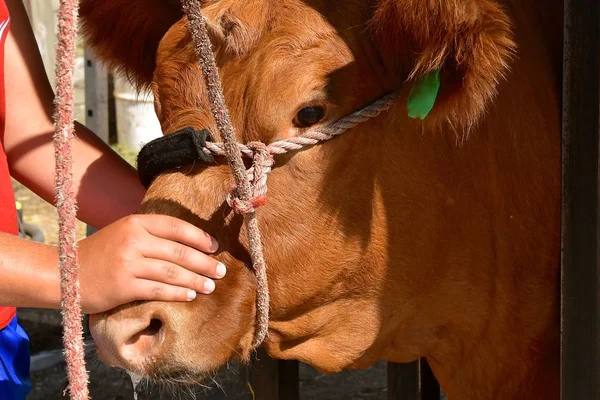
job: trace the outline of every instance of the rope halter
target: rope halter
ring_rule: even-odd
[[[265,205],[267,200],[267,178],[275,162],[274,156],[304,149],[309,146],[315,145],[338,136],[359,124],[377,116],[392,106],[396,95],[392,93],[345,117],[332,124],[310,130],[299,136],[276,141],[268,145],[261,142],[251,142],[247,144],[235,143],[235,149],[239,157],[252,158],[251,167],[244,171],[249,187],[246,199],[241,196],[239,186],[235,186],[225,199],[235,212],[250,218],[256,225],[254,230],[248,229],[250,244],[250,252],[257,277],[257,330],[255,334],[254,347],[260,345],[267,334],[268,322],[269,297],[266,276],[266,270],[255,212],[256,208]],[[148,187],[156,176],[168,170],[193,164],[198,161],[202,161],[210,165],[214,165],[214,157],[227,157],[226,144],[210,141],[210,135],[206,130],[196,131],[192,128],[186,128],[178,132],[155,139],[144,146],[138,156],[138,174],[143,184]]]
[[[257,208],[266,204],[267,196],[267,178],[275,162],[274,156],[301,150],[328,140],[340,135],[359,124],[377,116],[382,112],[387,110],[394,104],[395,94],[390,93],[365,107],[331,124],[315,128],[295,137],[280,140],[267,144],[255,141],[246,144],[236,143],[240,156],[253,159],[251,167],[247,171],[247,177],[251,185],[251,198],[245,201],[240,198],[235,186],[226,198],[227,202],[233,210],[240,214],[249,214]],[[159,173],[175,168],[179,168],[201,161],[212,165],[215,157],[226,157],[223,143],[214,142],[210,140],[210,134],[205,130],[196,132],[191,128],[186,128],[180,131],[158,138],[150,142],[143,147],[138,157],[138,172],[141,180],[147,188]],[[178,157],[176,164],[171,161],[174,157]]]
[[[199,160],[210,162],[214,161],[214,156],[225,157],[232,170],[235,184],[233,189],[225,199],[235,212],[243,215],[249,242],[249,250],[256,279],[256,326],[253,343],[254,348],[261,345],[268,333],[269,311],[269,291],[260,230],[255,210],[266,203],[267,185],[267,177],[273,167],[275,155],[299,150],[333,138],[390,108],[394,102],[394,94],[389,94],[362,109],[347,116],[330,125],[309,130],[300,136],[276,141],[268,145],[260,142],[252,142],[244,145],[237,142],[234,131],[225,102],[220,79],[207,29],[206,22],[202,14],[200,4],[197,0],[181,0],[183,9],[186,16],[194,47],[207,87],[208,104],[224,143],[211,142],[209,133],[205,131],[196,132],[191,128],[159,138],[147,144],[140,152],[138,159],[138,172],[143,183],[148,187],[155,176],[169,169],[191,164]],[[171,149],[176,153],[187,157],[165,157],[166,152],[161,146]],[[252,158],[251,167],[247,170],[242,157]]]
[[[274,161],[273,156],[304,149],[305,147],[315,145],[338,136],[359,124],[377,116],[382,112],[387,110],[393,105],[395,94],[391,93],[332,124],[309,131],[299,136],[277,141],[267,145],[261,142],[251,142],[246,145],[238,144],[240,155],[253,158],[253,163],[248,171],[248,178],[251,183],[252,195],[250,199],[246,201],[241,200],[237,195],[235,190],[227,196],[227,203],[237,212],[243,214],[251,213],[258,207],[266,204],[267,184],[267,175],[271,172]],[[204,152],[208,155],[224,156],[223,144],[219,143],[207,142]]]
[[[253,161],[252,165],[248,170],[248,179],[251,185],[251,194],[250,199],[246,200],[241,199],[235,187],[227,197],[227,202],[234,211],[240,214],[249,214],[255,211],[256,208],[265,205],[267,200],[267,177],[271,170],[274,163],[274,159],[268,148],[268,146],[261,142],[250,142],[247,146],[252,152],[252,157]]]

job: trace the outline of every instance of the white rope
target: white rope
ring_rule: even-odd
[[[359,124],[377,116],[382,112],[387,110],[393,105],[395,97],[395,93],[390,93],[367,106],[329,125],[310,130],[299,136],[276,141],[266,146],[270,154],[284,154],[290,151],[295,151],[307,146],[314,145],[320,142],[328,140],[343,133]],[[225,156],[223,143],[211,142],[207,142],[203,151],[208,155]],[[238,143],[238,147],[243,156],[247,157],[251,157],[255,154],[253,149],[244,144]]]
[[[303,149],[304,147],[311,146],[338,136],[359,124],[377,116],[382,112],[387,110],[394,104],[395,93],[390,93],[367,106],[329,125],[310,130],[299,136],[276,141],[268,145],[258,142],[246,144],[236,143],[242,156],[254,158],[254,162],[247,172],[252,194],[249,201],[241,202],[234,191],[227,196],[227,202],[231,207],[244,213],[253,212],[255,208],[262,205],[266,202],[267,186],[267,177],[271,170],[274,163],[273,156]],[[211,142],[206,142],[206,147],[202,150],[208,155],[225,156],[223,143]]]

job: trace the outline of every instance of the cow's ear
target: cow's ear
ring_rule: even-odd
[[[398,72],[399,82],[411,91],[407,112],[414,118],[447,121],[456,128],[469,128],[477,121],[496,92],[497,86],[507,71],[516,46],[513,40],[511,22],[505,11],[494,0],[379,0],[369,27],[374,41],[380,48],[383,59],[392,64],[391,69]]]
[[[183,17],[179,0],[81,0],[79,12],[82,33],[86,41],[86,46],[90,47],[94,54],[112,70],[118,73],[125,73],[133,83],[140,87],[146,87],[151,83],[156,63],[156,54],[159,42],[172,25]]]

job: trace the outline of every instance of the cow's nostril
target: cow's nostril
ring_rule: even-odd
[[[162,327],[162,323],[159,319],[153,318],[152,320],[151,318],[150,324],[146,330],[147,332],[147,334],[155,334],[159,332]]]
[[[150,320],[149,324],[126,340],[123,351],[123,355],[125,359],[131,362],[147,359],[148,357],[155,356],[164,339],[164,324],[160,319],[154,318]]]
[[[150,324],[144,329],[133,336],[128,340],[127,339],[126,345],[130,345],[135,343],[135,342],[144,338],[145,337],[155,337],[160,334],[161,329],[163,324],[159,319],[151,319]]]

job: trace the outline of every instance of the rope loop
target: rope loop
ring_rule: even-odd
[[[237,142],[234,131],[224,99],[219,75],[199,0],[181,0],[183,8],[188,20],[188,25],[194,44],[194,48],[206,82],[208,103],[224,143],[207,142],[202,152],[206,155],[210,153],[226,157],[234,176],[235,187],[227,196],[227,202],[235,212],[243,214],[248,233],[250,255],[257,279],[256,286],[256,329],[254,336],[253,347],[258,347],[268,334],[269,311],[269,289],[259,224],[254,211],[266,203],[267,185],[267,177],[273,166],[273,155],[299,150],[337,136],[358,124],[376,116],[381,112],[390,108],[394,103],[394,94],[390,93],[366,107],[346,117],[331,125],[297,137],[274,142],[267,146],[262,143],[253,142],[246,145]],[[252,166],[247,170],[242,157],[252,158]]]
[[[236,187],[227,195],[227,202],[234,211],[240,214],[249,214],[254,212],[257,208],[266,204],[267,200],[267,178],[272,169],[274,162],[273,157],[267,145],[261,142],[250,142],[245,146],[250,150],[252,159],[252,165],[247,171],[248,178],[251,185],[251,195],[249,199],[245,201],[240,198]]]

